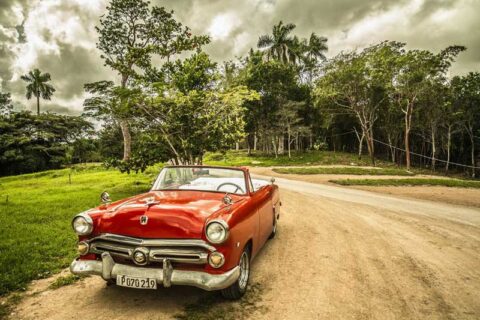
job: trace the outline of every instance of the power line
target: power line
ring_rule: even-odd
[[[431,160],[434,160],[439,162],[448,163],[449,165],[453,165],[467,168],[476,169],[480,169],[480,167],[476,167],[474,166],[457,163],[440,159],[427,156],[410,151],[410,155],[411,154],[424,158]],[[392,145],[376,139],[372,139],[376,142],[390,147],[391,148],[402,151],[402,152],[406,152],[406,150]]]
[[[433,160],[444,163],[449,163],[447,164],[452,165],[473,169],[480,169],[480,167],[462,164],[444,160],[427,156],[410,151],[410,154],[424,158],[431,160]],[[397,150],[404,152],[406,152],[406,150],[401,148],[399,148],[388,143],[376,139],[372,139],[376,142],[384,145]],[[331,137],[343,136],[344,135],[350,134],[356,132],[353,130],[351,131],[334,135],[331,135]]]

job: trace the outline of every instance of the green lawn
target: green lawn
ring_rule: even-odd
[[[150,169],[144,174],[123,174],[113,169],[107,170],[99,166],[88,166],[16,176],[0,178],[0,296],[10,291],[24,288],[29,281],[48,276],[68,266],[75,255],[76,237],[72,230],[70,225],[72,217],[76,214],[99,204],[99,196],[101,192],[107,190],[114,200],[140,193],[149,189],[150,183],[159,169]],[[69,172],[71,176],[71,184],[69,184]]]
[[[276,168],[272,170],[277,173],[286,174],[298,174],[302,175],[321,174],[327,174],[350,175],[384,175],[407,176],[412,176],[416,174],[405,170],[393,168],[383,168],[373,169],[353,167],[304,167],[302,168]]]
[[[480,181],[465,180],[453,179],[437,179],[415,178],[407,178],[405,179],[347,179],[331,180],[329,181],[340,185],[351,186],[357,185],[364,186],[442,186],[449,187],[472,188],[480,188]]]
[[[277,159],[273,156],[257,152],[249,156],[245,150],[241,150],[239,151],[228,151],[225,155],[221,153],[207,153],[204,158],[204,163],[211,165],[236,166],[259,166],[263,167],[268,166],[318,165],[360,165],[365,166],[372,165],[367,156],[359,160],[357,155],[348,153],[327,151],[311,151],[303,153],[293,153],[290,160],[287,155],[279,155]],[[378,165],[383,166],[393,165],[388,162],[378,161]]]

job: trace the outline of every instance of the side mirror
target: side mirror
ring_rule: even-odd
[[[273,185],[275,183],[275,179],[273,176],[270,180],[270,181]]]
[[[103,204],[107,204],[111,202],[111,200],[110,195],[106,192],[105,191],[101,193],[100,197],[101,201]]]

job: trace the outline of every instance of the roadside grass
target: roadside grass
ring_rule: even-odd
[[[321,174],[327,174],[350,175],[384,175],[407,176],[414,176],[415,173],[401,169],[393,168],[383,168],[373,169],[354,167],[304,167],[302,168],[274,168],[273,171],[277,173],[286,174],[298,174],[302,175]]]
[[[26,285],[32,280],[47,277],[67,267],[75,256],[75,246],[77,237],[72,230],[70,225],[72,217],[80,212],[99,205],[99,196],[101,192],[108,191],[113,200],[119,199],[147,191],[152,180],[158,172],[158,167],[149,168],[145,174],[123,174],[114,169],[108,170],[99,165],[91,166],[77,166],[67,169],[47,171],[38,173],[0,178],[0,271],[0,296],[15,290],[25,290]],[[70,173],[71,184],[68,182]]]
[[[253,166],[266,167],[270,166],[317,165],[337,165],[368,166],[372,164],[366,156],[359,160],[357,155],[349,153],[326,151],[308,151],[304,153],[292,152],[292,158],[288,158],[288,155],[279,155],[276,159],[274,156],[259,152],[255,152],[250,155],[243,149],[238,151],[228,151],[224,154],[219,152],[215,153],[207,153],[204,158],[204,164],[226,166]],[[383,166],[392,166],[392,163],[378,160],[378,165]]]
[[[73,284],[82,279],[82,277],[75,275],[72,274],[68,275],[59,277],[53,282],[50,284],[48,288],[51,289],[56,289]]]
[[[343,179],[329,180],[329,182],[335,183],[340,185],[349,186],[443,186],[447,187],[468,188],[480,188],[480,181],[467,180],[451,179],[438,179],[416,178],[407,178],[403,179]]]

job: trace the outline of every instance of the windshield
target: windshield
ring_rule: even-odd
[[[153,190],[187,190],[208,191],[228,193],[239,194],[246,194],[246,189],[244,172],[240,170],[221,168],[197,167],[167,167],[162,169],[154,185]]]

